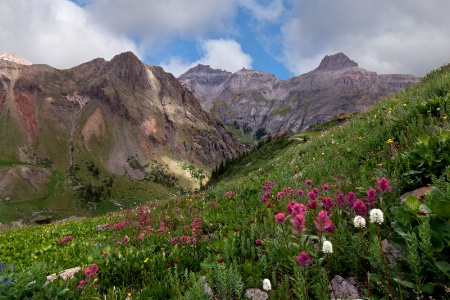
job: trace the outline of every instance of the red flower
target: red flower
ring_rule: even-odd
[[[226,261],[225,260],[224,258],[220,258],[216,261],[218,261],[218,263],[222,263]]]
[[[300,264],[301,265],[305,266],[305,267],[310,265],[312,263],[312,259],[309,256],[305,251],[302,251],[298,257],[296,257],[296,262]]]
[[[381,179],[377,181],[378,186],[376,187],[383,193],[384,193],[390,190],[392,190],[392,186],[389,186],[389,182],[388,179],[384,178],[381,178]]]

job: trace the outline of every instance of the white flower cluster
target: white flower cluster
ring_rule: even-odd
[[[356,216],[354,219],[354,226],[357,228],[361,229],[366,227],[366,221],[364,217],[360,216]]]
[[[272,289],[270,280],[268,279],[264,279],[263,282],[263,289],[267,291],[270,291]]]
[[[383,212],[379,209],[372,209],[369,214],[370,220],[371,223],[380,224],[382,224],[384,221],[384,216]]]
[[[332,245],[330,241],[325,241],[323,242],[323,246],[322,250],[325,254],[329,254],[333,253],[333,249]]]

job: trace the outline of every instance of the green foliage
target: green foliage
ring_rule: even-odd
[[[201,169],[196,169],[195,167],[184,162],[180,163],[180,165],[183,170],[187,170],[190,174],[191,176],[194,180],[199,182],[201,189],[203,186],[203,181],[206,177],[203,170]]]
[[[208,273],[207,274],[208,282],[210,282],[214,291],[219,297],[221,299],[240,299],[242,294],[243,288],[242,278],[240,274],[231,266],[221,263],[213,263],[209,265],[207,264],[204,265]]]
[[[406,279],[395,279],[402,285],[408,288],[413,289],[421,293],[432,294],[438,293],[435,289],[442,290],[443,287],[441,283],[450,280],[450,265],[446,257],[450,250],[450,223],[447,221],[450,216],[450,201],[449,194],[443,192],[434,187],[431,192],[425,196],[425,199],[423,204],[412,195],[407,199],[404,207],[392,207],[393,216],[396,221],[392,223],[392,227],[401,239],[405,242],[407,252],[406,263],[398,262],[402,269],[409,270],[404,272]]]
[[[406,170],[406,172],[402,174],[415,185],[431,183],[432,176],[440,176],[446,167],[450,165],[450,131],[440,130],[436,133],[431,135],[420,135],[413,148],[401,155],[401,160]]]

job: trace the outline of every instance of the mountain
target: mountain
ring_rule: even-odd
[[[0,213],[2,198],[14,203],[42,198],[48,202],[56,188],[60,196],[70,194],[91,202],[99,202],[113,195],[121,196],[118,185],[125,182],[134,182],[133,187],[127,187],[132,191],[138,183],[144,190],[153,192],[160,188],[191,188],[195,179],[193,171],[204,171],[205,176],[217,164],[243,150],[236,138],[222,127],[220,123],[202,109],[197,99],[172,76],[159,67],[143,64],[131,51],[116,56],[110,61],[99,58],[70,69],[61,70],[45,65],[25,65],[7,60],[0,60],[0,163]],[[29,193],[24,194],[18,191],[25,185]],[[65,209],[61,203],[57,209]],[[36,203],[36,207],[47,207]]]
[[[344,53],[338,53],[334,55],[325,56],[319,66],[311,72],[285,80],[278,79],[272,74],[260,71],[243,69],[233,73],[216,69],[200,64],[178,77],[178,80],[196,96],[205,110],[210,112],[225,124],[240,130],[241,134],[250,133],[260,135],[266,134],[277,135],[302,131],[313,125],[326,121],[344,114],[349,114],[361,111],[410,84],[416,83],[421,79],[411,75],[382,75],[359,68],[357,63],[351,60]]]
[[[10,52],[4,52],[0,51],[0,61],[2,60],[15,62],[16,63],[24,65],[31,65],[32,63],[21,57],[18,54]]]

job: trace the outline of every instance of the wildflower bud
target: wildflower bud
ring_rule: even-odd
[[[355,227],[360,229],[365,228],[366,225],[366,221],[364,217],[360,216],[356,216],[354,219],[354,225]]]
[[[383,212],[379,209],[372,209],[370,212],[370,222],[373,223],[378,224],[382,224],[384,221],[384,216]]]
[[[267,291],[270,291],[272,289],[270,280],[268,279],[264,279],[263,282],[263,289]]]
[[[333,253],[333,250],[332,245],[330,241],[325,241],[323,242],[323,246],[322,250],[325,254],[329,254]]]

